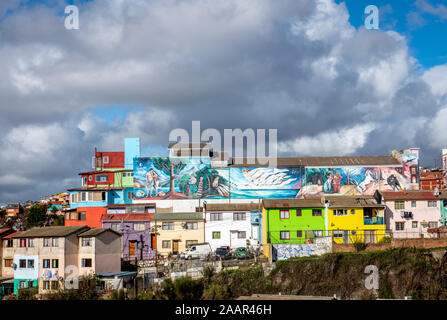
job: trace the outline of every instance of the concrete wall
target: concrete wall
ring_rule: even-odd
[[[365,251],[385,250],[387,249],[401,247],[431,248],[446,247],[447,245],[447,239],[436,239],[420,238],[418,239],[391,239],[391,243],[383,244],[370,244],[366,247]],[[355,252],[355,247],[351,244],[332,244],[332,252]]]
[[[95,273],[99,273],[113,271],[121,271],[121,237],[113,232],[111,231],[106,231],[97,236],[94,241],[96,254],[94,262],[95,269]]]

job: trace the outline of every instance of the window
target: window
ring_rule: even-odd
[[[76,198],[77,194],[71,194],[70,197],[71,199],[71,203],[76,203],[77,197]]]
[[[174,223],[172,222],[163,222],[162,225],[162,230],[174,230]]]
[[[51,290],[58,290],[59,288],[59,282],[57,281],[50,281],[50,284]]]
[[[112,223],[111,225],[111,229],[115,231],[118,231],[119,225],[119,223]]]
[[[223,219],[223,214],[221,213],[210,213],[210,221],[222,221]]]
[[[280,231],[280,240],[289,240],[290,238],[290,232],[288,231]]]
[[[86,212],[82,211],[78,213],[78,220],[81,221],[85,221],[86,219]]]
[[[351,209],[350,213],[353,215],[355,214],[355,209]]]
[[[127,198],[129,199],[133,199],[133,193],[134,192],[130,191],[128,192],[127,193]]]
[[[351,232],[352,237],[353,236],[357,235],[357,231],[353,230]]]
[[[404,230],[404,226],[405,222],[396,222],[395,225],[396,231],[400,231]]]
[[[124,172],[122,173],[122,177],[125,177],[123,178],[128,177],[132,177],[133,176],[133,172]]]
[[[322,216],[322,210],[320,209],[312,209],[312,216]]]
[[[50,247],[50,238],[44,238],[43,241],[43,246],[46,247]]]
[[[89,181],[92,181],[93,180],[93,176],[91,174],[88,178]]]
[[[333,215],[336,216],[344,216],[348,215],[348,210],[346,209],[334,209],[333,211]]]
[[[280,219],[289,219],[289,210],[280,210]]]
[[[314,237],[323,237],[323,231],[321,230],[315,230],[313,231]]]
[[[82,186],[86,186],[87,184],[87,177],[82,177],[81,187]]]
[[[297,237],[300,238],[302,237],[302,232],[303,231],[299,230],[297,232]]]
[[[334,230],[333,233],[333,237],[336,238],[343,238],[344,234],[345,233],[341,230]]]
[[[405,209],[405,201],[395,201],[395,209],[400,210]]]
[[[49,290],[50,288],[50,281],[43,281],[43,290]]]
[[[58,247],[58,240],[60,239],[56,238],[52,238],[52,247]]]
[[[107,182],[108,180],[108,175],[96,175],[95,177],[95,181],[98,182]]]
[[[246,237],[246,232],[244,231],[239,231],[238,234],[238,239],[245,239]]]
[[[221,239],[221,232],[219,231],[214,231],[216,232],[212,232],[212,239]]]
[[[58,268],[58,259],[52,259],[52,268]]]
[[[163,240],[162,243],[162,248],[165,249],[170,249],[171,247],[171,240]]]
[[[302,215],[302,210],[300,209],[296,209],[296,215],[297,217],[301,217]]]
[[[432,222],[432,221],[428,223],[428,227],[431,228],[435,228],[439,225],[438,224],[437,222]]]
[[[136,231],[144,231],[145,229],[145,223],[134,223],[133,226],[133,230]]]
[[[14,247],[13,246],[13,239],[7,239],[5,245],[5,247],[10,248]]]
[[[104,156],[103,155],[102,160],[104,164],[108,164],[109,162],[109,156]]]
[[[437,207],[437,201],[435,200],[429,200],[428,203],[428,207]]]
[[[187,222],[186,225],[186,229],[191,230],[197,230],[198,228],[198,223],[196,222]]]
[[[188,248],[193,245],[198,243],[198,241],[196,240],[186,240],[186,248]]]
[[[28,238],[28,247],[34,247],[34,239],[30,238],[29,240]]]
[[[34,260],[27,260],[27,268],[29,268],[33,269],[34,267]]]
[[[21,289],[26,288],[26,281],[19,281],[19,288]]]
[[[50,268],[50,259],[43,259],[43,268]]]
[[[33,288],[34,287],[34,283],[31,279],[29,282],[28,280],[28,288]]]
[[[19,262],[19,267],[22,268],[26,268],[27,262],[25,259],[20,259]]]
[[[83,237],[82,240],[82,246],[91,246],[92,244],[92,238],[90,237]]]
[[[92,259],[82,259],[82,267],[87,268],[87,267],[91,267],[92,265]]]
[[[26,239],[20,239],[20,247],[26,247]]]
[[[107,199],[107,192],[101,192],[101,201],[106,201]]]
[[[246,220],[246,213],[244,212],[242,213],[233,213],[233,221],[242,221]]]
[[[11,267],[13,263],[13,259],[4,259],[4,266],[7,267]]]
[[[411,201],[411,207],[416,207],[416,201]]]
[[[418,226],[418,222],[416,221],[412,221],[412,228],[417,228]]]
[[[86,192],[81,192],[81,201],[87,201],[86,194]]]

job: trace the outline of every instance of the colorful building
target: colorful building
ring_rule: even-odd
[[[212,249],[215,250],[219,247],[224,246],[228,246],[232,248],[247,247],[257,248],[259,245],[259,215],[260,203],[208,203],[204,204],[205,214],[205,242],[209,243]]]
[[[103,228],[109,228],[116,231],[122,235],[122,257],[124,260],[145,259],[152,259],[156,256],[153,249],[156,245],[155,240],[155,232],[151,232],[151,221],[154,217],[154,213],[129,213],[121,212],[116,208],[108,208],[108,214],[102,215],[101,220]]]
[[[11,240],[9,240],[9,236],[14,233],[14,230],[10,228],[2,228],[0,231],[0,242],[1,246],[0,251],[0,277],[13,277],[13,268],[11,267],[13,263],[13,252],[9,249],[12,247]]]
[[[262,204],[263,244],[263,252],[265,256],[269,257],[269,244],[293,244],[312,243],[316,237],[323,237],[326,229],[325,224],[325,214],[324,205],[320,197],[315,197],[311,199],[263,199]]]
[[[323,200],[327,207],[327,217],[329,234],[335,243],[353,243],[357,242],[368,243],[375,243],[383,241],[387,235],[386,224],[384,213],[385,205],[379,203],[374,196],[324,196]]]
[[[171,254],[179,254],[186,250],[191,245],[198,243],[203,243],[205,239],[205,228],[203,212],[188,212],[184,213],[155,213],[153,222],[154,226],[154,230],[156,237],[156,251],[163,256],[167,256]]]
[[[382,192],[378,193],[379,198],[386,206],[385,215],[386,219],[386,223],[392,233],[393,238],[411,238],[430,237],[431,235],[427,229],[432,228],[436,228],[440,226],[442,221],[442,216],[441,214],[444,210],[444,200],[447,196],[447,192],[422,191]]]

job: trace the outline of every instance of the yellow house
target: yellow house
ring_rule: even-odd
[[[189,212],[185,213],[155,213],[153,222],[154,226],[152,230],[156,231],[156,246],[157,252],[163,256],[167,256],[170,254],[179,254],[186,250],[191,245],[198,243],[203,243],[205,238],[205,227],[203,215],[203,212]]]
[[[386,236],[386,224],[384,216],[384,205],[377,203],[376,199],[372,196],[325,196],[324,198],[328,205],[328,226],[329,234],[332,236],[335,243],[353,243],[357,242],[368,243],[375,243],[383,241]]]

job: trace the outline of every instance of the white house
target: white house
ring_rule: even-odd
[[[229,246],[234,249],[240,247],[244,247],[248,246],[256,248],[259,244],[259,211],[259,203],[204,203],[205,215],[205,241],[211,245],[212,250],[216,250],[220,246]]]

